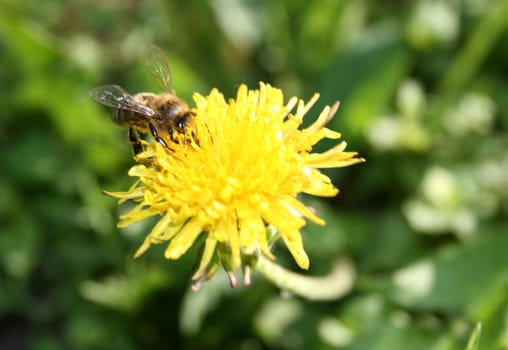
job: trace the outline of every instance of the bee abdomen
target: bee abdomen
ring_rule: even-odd
[[[129,111],[120,109],[116,109],[113,111],[112,118],[113,122],[119,125],[126,127],[131,123],[134,116],[134,112]]]

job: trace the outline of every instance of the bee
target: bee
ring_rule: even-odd
[[[144,58],[144,66],[153,76],[159,84],[163,92],[159,94],[142,92],[132,95],[119,85],[105,85],[94,88],[90,92],[90,96],[98,102],[113,109],[112,120],[117,124],[128,129],[128,138],[135,156],[143,151],[140,134],[150,134],[156,142],[160,143],[163,147],[168,148],[167,139],[177,142],[176,134],[185,135],[186,129],[194,115],[185,102],[177,96],[173,88],[170,67],[167,57],[163,51],[156,46],[152,46],[146,52]]]

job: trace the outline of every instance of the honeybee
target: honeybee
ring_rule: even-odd
[[[144,58],[144,66],[158,82],[163,92],[159,94],[142,92],[132,95],[119,85],[107,85],[96,87],[90,91],[91,97],[103,105],[114,108],[112,119],[115,123],[128,129],[128,137],[135,155],[143,151],[140,134],[149,134],[164,147],[168,148],[167,138],[177,142],[175,137],[177,133],[184,134],[193,114],[186,103],[175,94],[172,84],[170,65],[164,52],[156,46],[152,46],[146,52]]]

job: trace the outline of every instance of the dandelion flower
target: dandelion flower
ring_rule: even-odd
[[[316,93],[307,104],[294,97],[285,105],[282,90],[260,82],[260,90],[249,90],[244,84],[239,87],[236,98],[227,101],[217,89],[213,89],[207,97],[195,93],[195,115],[188,131],[193,135],[179,142],[170,142],[167,149],[157,142],[145,143],[143,152],[135,157],[138,164],[130,168],[129,175],[138,178],[134,185],[126,192],[107,193],[123,201],[130,200],[138,203],[131,211],[121,216],[120,228],[156,215],[159,219],[134,256],[139,257],[153,244],[168,242],[164,255],[167,259],[178,259],[197,241],[202,242],[201,259],[193,278],[195,289],[212,276],[220,265],[227,271],[232,285],[236,284],[234,273],[239,268],[243,268],[248,283],[249,270],[255,266],[256,258],[260,253],[271,260],[276,259],[270,251],[272,232],[282,239],[300,268],[309,269],[309,259],[304,249],[300,232],[307,219],[321,225],[325,222],[296,198],[300,192],[325,197],[335,196],[338,191],[327,177],[317,169],[346,166],[365,161],[354,152],[345,152],[346,144],[344,140],[324,153],[312,153],[312,147],[323,138],[339,139],[341,134],[324,127],[338,109],[338,104],[324,108],[315,122],[307,128],[300,129],[303,118],[320,96]]]

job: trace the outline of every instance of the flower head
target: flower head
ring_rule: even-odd
[[[203,242],[201,262],[193,278],[195,289],[203,281],[211,277],[221,263],[235,285],[234,271],[240,267],[247,271],[254,266],[257,253],[275,259],[270,250],[270,232],[276,231],[285,243],[298,265],[306,270],[310,262],[303,246],[300,231],[307,219],[323,226],[324,222],[296,198],[299,193],[329,197],[339,193],[328,178],[317,169],[346,166],[365,161],[354,152],[344,152],[347,144],[343,141],[324,153],[311,153],[312,146],[324,138],[339,139],[340,134],[324,127],[338,109],[338,103],[323,110],[315,122],[307,128],[299,129],[305,115],[318,98],[317,93],[307,104],[294,97],[284,104],[282,91],[261,82],[259,90],[248,90],[244,84],[239,87],[236,98],[226,101],[223,95],[214,88],[207,97],[195,94],[195,116],[186,136],[178,141],[169,141],[167,149],[157,142],[146,143],[144,152],[136,157],[138,164],[130,168],[129,175],[139,178],[127,192],[108,193],[122,200],[132,200],[138,203],[136,207],[122,216],[119,226],[125,226],[156,215],[161,217],[135,255],[140,256],[153,244],[169,242],[164,254],[167,259],[179,259],[198,239]]]

